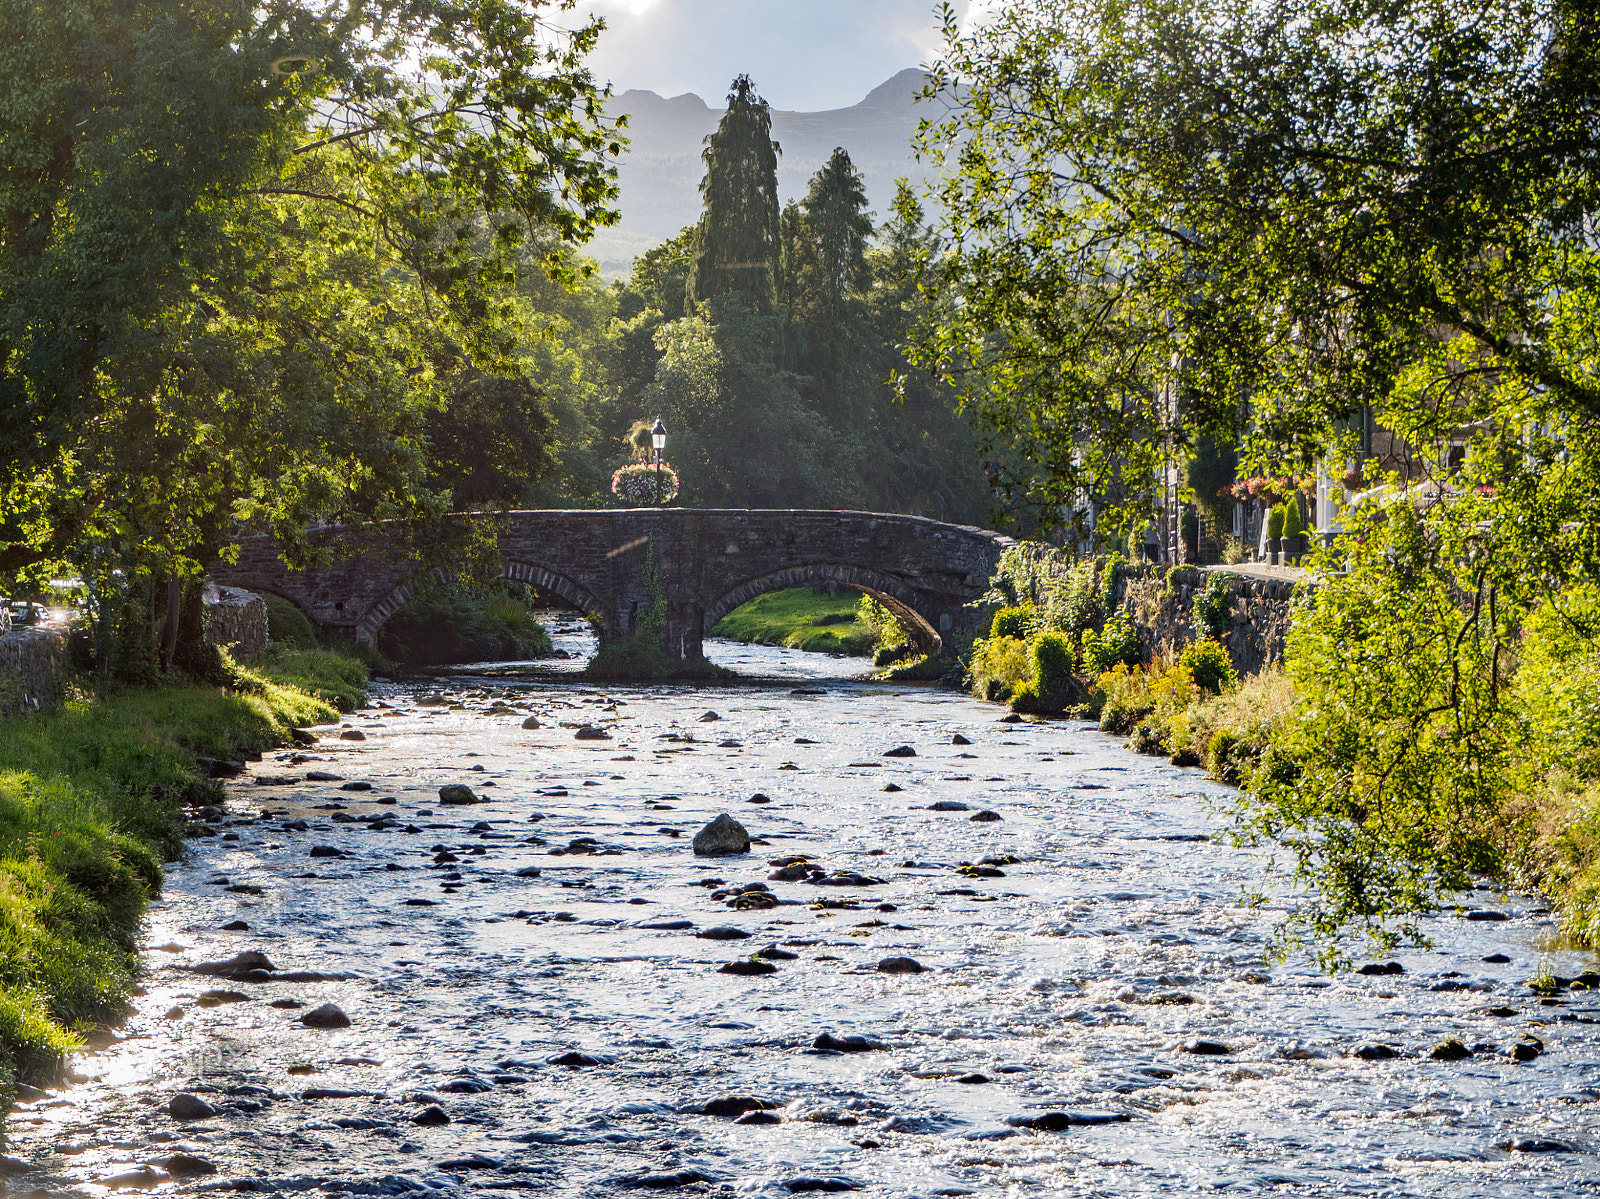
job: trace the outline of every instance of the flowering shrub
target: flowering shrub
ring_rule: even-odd
[[[660,503],[668,503],[678,495],[680,478],[669,464],[634,463],[620,468],[613,473],[611,491],[631,506],[650,506]]]

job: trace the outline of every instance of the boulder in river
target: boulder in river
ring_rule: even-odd
[[[777,968],[767,961],[752,958],[733,961],[723,964],[717,972],[731,975],[748,976],[765,975],[775,973]]]
[[[745,939],[753,935],[744,929],[730,926],[720,926],[701,930],[695,934],[697,938],[712,940],[726,940]]]
[[[700,722],[715,722],[721,719],[720,715],[714,711],[709,710],[696,719]]]
[[[184,1121],[208,1118],[217,1115],[217,1109],[197,1096],[189,1093],[180,1093],[173,1096],[168,1105],[169,1114],[173,1119]]]
[[[969,820],[973,822],[993,822],[1002,820],[1001,815],[991,810],[982,810],[969,817]]]
[[[474,804],[479,802],[479,798],[472,792],[470,788],[462,784],[449,784],[439,788],[438,794],[440,804],[457,806]]]
[[[541,727],[540,722],[536,716],[530,715],[522,722],[521,727],[526,730],[535,730]]]
[[[1193,1039],[1176,1046],[1179,1052],[1201,1055],[1211,1055],[1216,1056],[1229,1055],[1234,1052],[1232,1048],[1220,1042],[1203,1039]]]
[[[698,856],[720,856],[748,853],[750,846],[750,835],[744,826],[724,812],[718,815],[698,832],[693,839],[693,851]]]
[[[917,756],[915,749],[908,745],[900,745],[884,752],[882,756],[898,758],[908,758]]]
[[[876,968],[879,972],[891,974],[912,974],[925,972],[926,968],[913,958],[902,956],[883,958],[877,964]]]
[[[845,1053],[881,1051],[886,1047],[859,1035],[852,1035],[837,1037],[828,1032],[823,1032],[813,1042],[814,1049]]]
[[[736,1117],[750,1111],[762,1111],[770,1109],[778,1105],[753,1096],[729,1095],[708,1101],[700,1109],[701,1114],[724,1118]]]
[[[972,744],[971,740],[960,733],[955,733],[952,738],[951,744],[961,746]]]
[[[243,951],[229,959],[199,963],[190,968],[197,974],[234,979],[240,975],[255,971],[274,972],[277,968],[264,953],[257,951]]]
[[[326,1003],[307,1012],[299,1017],[300,1022],[311,1028],[328,1029],[350,1027],[352,1022],[348,1016],[337,1006],[331,1003]]]
[[[338,737],[342,740],[364,742],[367,738],[365,733],[361,730],[352,728],[341,731]]]
[[[612,738],[610,733],[599,727],[586,723],[575,732],[575,740],[607,740]]]

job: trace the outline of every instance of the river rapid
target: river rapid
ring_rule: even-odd
[[[1303,958],[1270,962],[1262,953],[1279,911],[1240,906],[1262,863],[1225,843],[1213,805],[1227,789],[1124,747],[1083,722],[1005,723],[1003,709],[945,691],[839,677],[860,663],[724,643],[709,652],[763,682],[710,688],[598,686],[511,668],[374,686],[373,704],[301,751],[270,754],[229,785],[227,811],[174,867],[146,922],[146,989],[127,1024],[73,1060],[74,1083],[19,1104],[9,1120],[11,1194],[234,1190],[265,1194],[520,1191],[567,1197],[657,1193],[769,1196],[849,1190],[872,1196],[1257,1192],[1391,1196],[1562,1196],[1599,1190],[1600,1006],[1582,989],[1543,999],[1524,984],[1544,966],[1569,979],[1595,967],[1594,955],[1551,944],[1552,922],[1529,900],[1479,892],[1428,924],[1436,949],[1399,955],[1404,973],[1325,977]],[[697,858],[690,841],[718,813],[729,813],[757,839],[746,855]],[[349,1025],[311,1028],[302,1018],[335,1004]],[[443,806],[446,784],[465,784],[483,803]],[[802,856],[829,873],[769,878]],[[1434,1061],[1430,1050],[1453,1037],[1471,1056]],[[776,901],[729,894],[756,882]]]

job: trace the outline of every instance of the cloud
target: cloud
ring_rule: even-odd
[[[578,12],[603,16],[609,24],[590,60],[597,75],[622,91],[637,87],[670,96],[692,91],[717,107],[735,76],[749,73],[762,94],[777,109],[809,111],[848,107],[898,71],[931,59],[940,47],[939,28],[933,0],[580,0]],[[964,16],[969,4],[963,0],[954,6]]]

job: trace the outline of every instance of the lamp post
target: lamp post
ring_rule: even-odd
[[[652,448],[655,468],[657,499],[658,507],[661,502],[661,469],[666,438],[666,430],[659,416],[651,431]]]

